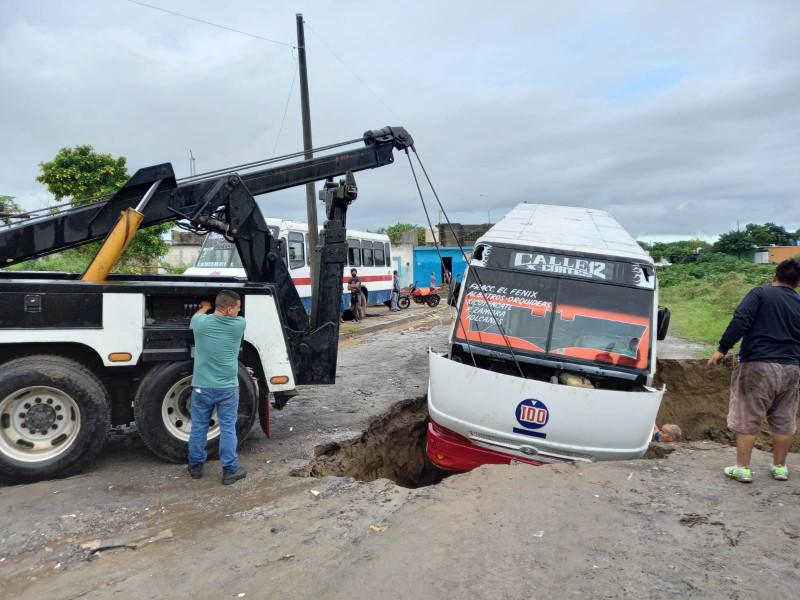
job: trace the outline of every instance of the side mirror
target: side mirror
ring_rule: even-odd
[[[657,340],[661,341],[666,338],[670,322],[671,313],[667,307],[659,307],[657,318]]]
[[[459,297],[461,286],[461,282],[457,281],[454,285],[450,292],[448,300],[448,304],[451,306],[456,306]]]

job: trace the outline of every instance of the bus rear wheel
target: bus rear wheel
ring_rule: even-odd
[[[188,443],[191,430],[191,401],[193,360],[170,363],[163,363],[153,368],[142,380],[134,401],[134,413],[139,432],[145,444],[156,456],[171,462],[186,462],[188,458]],[[240,445],[253,426],[257,413],[257,389],[254,381],[244,366],[240,364],[238,373],[239,387],[239,411],[236,425],[237,439]],[[216,456],[218,450],[220,429],[215,410],[212,416],[207,439],[206,449],[210,456]]]

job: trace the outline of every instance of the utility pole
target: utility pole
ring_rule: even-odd
[[[195,161],[195,157],[194,157],[192,152],[190,148],[189,152],[190,154],[190,176],[192,176],[196,175]]]
[[[297,13],[296,18],[301,105],[304,152],[305,161],[313,158],[309,99],[303,17],[301,13]],[[311,308],[311,328],[316,327],[315,318],[318,300],[318,294],[314,284],[319,280],[319,258],[317,254],[318,230],[315,184],[310,181],[306,186],[307,220],[308,224],[311,284],[312,297]]]

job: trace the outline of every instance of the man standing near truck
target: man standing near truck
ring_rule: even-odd
[[[800,378],[800,297],[795,290],[800,282],[800,262],[789,258],[778,265],[771,285],[753,288],[735,310],[734,316],[720,340],[718,349],[708,361],[709,368],[719,364],[733,345],[742,338],[739,361],[732,375],[729,411],[727,421],[728,427],[736,433],[737,465],[724,468],[725,475],[741,482],[748,483],[752,481],[750,458],[762,421],[766,415],[772,433],[773,461],[770,470],[774,479],[782,481],[788,479],[788,471],[785,462],[796,427]]]
[[[351,308],[354,318],[354,322],[357,323],[361,321],[364,317],[362,293],[361,287],[362,285],[361,279],[357,273],[357,269],[353,268],[351,270],[351,277],[348,282],[348,289],[351,294]]]
[[[205,447],[212,414],[215,406],[220,427],[219,453],[223,471],[222,484],[229,485],[246,476],[246,470],[238,465],[236,424],[238,417],[239,389],[238,380],[238,356],[246,325],[244,317],[239,316],[242,301],[237,293],[223,289],[215,299],[216,308],[212,314],[206,314],[211,308],[211,303],[205,299],[192,318],[190,326],[194,333],[195,351],[192,386],[191,413],[192,423],[189,441],[189,460],[188,471],[193,478],[200,479],[207,456]]]

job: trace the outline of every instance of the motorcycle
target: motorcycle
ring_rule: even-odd
[[[412,283],[409,287],[401,291],[398,300],[398,307],[402,309],[408,308],[412,300],[418,304],[426,304],[430,307],[436,307],[439,303],[441,299],[438,293],[441,289],[441,286],[421,288]]]

